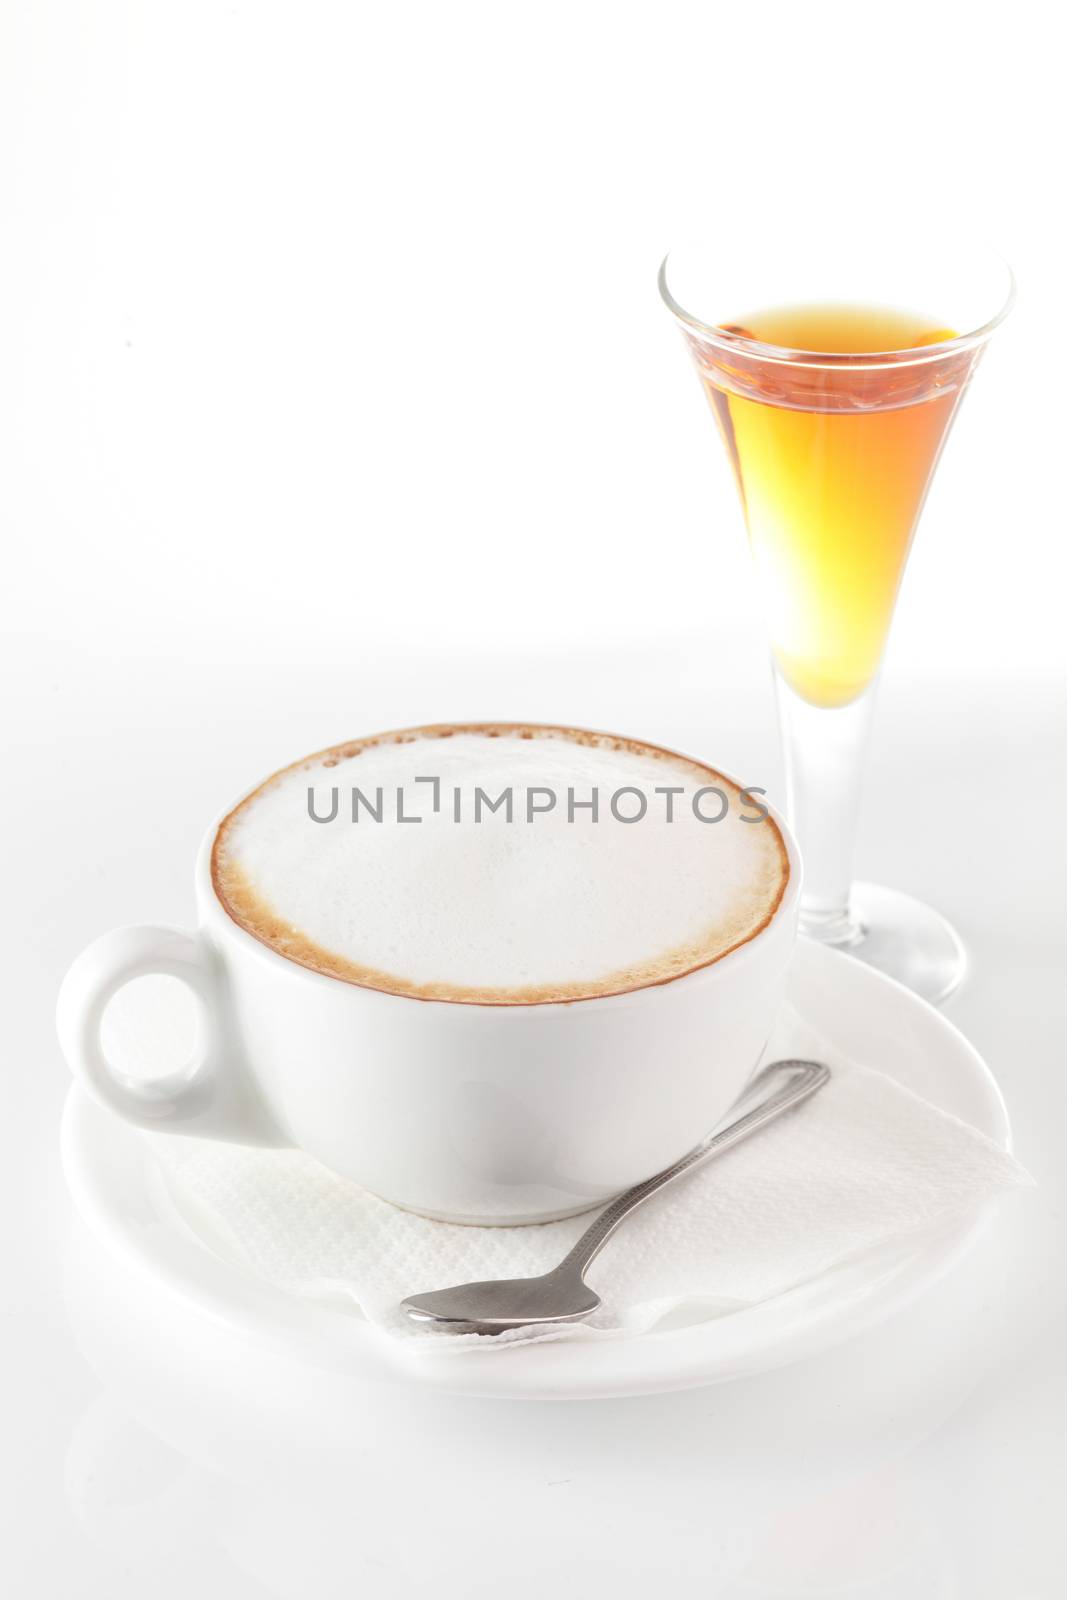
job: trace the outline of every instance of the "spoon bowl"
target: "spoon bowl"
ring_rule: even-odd
[[[479,1281],[407,1297],[401,1307],[415,1321],[439,1324],[454,1332],[496,1333],[533,1324],[560,1324],[584,1320],[601,1304],[600,1298],[575,1271],[559,1267],[548,1273],[530,1277]]]

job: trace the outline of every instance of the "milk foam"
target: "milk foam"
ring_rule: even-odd
[[[773,820],[752,821],[755,812],[730,781],[684,758],[628,741],[547,729],[500,727],[489,730],[427,730],[339,747],[278,773],[233,811],[218,830],[213,861],[215,888],[231,917],[278,952],[325,973],[400,993],[443,999],[526,1002],[587,997],[660,982],[710,962],[757,933],[775,911],[789,874],[784,844]],[[692,796],[713,784],[726,795],[729,812],[720,822],[701,821]],[[510,787],[514,820],[481,804],[481,820],[474,821],[475,789],[494,800]],[[555,807],[527,817],[529,789],[554,793]],[[723,802],[712,793],[697,801],[704,816],[718,816]],[[568,796],[585,801],[598,790],[598,819],[578,803],[569,814]],[[639,822],[621,822],[610,807],[614,795],[620,817],[648,808]],[[352,821],[352,787],[364,796]],[[669,801],[660,793],[668,785],[685,790]]]

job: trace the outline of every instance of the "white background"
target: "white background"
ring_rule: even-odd
[[[955,917],[973,947],[975,977],[953,1013],[998,1071],[1040,1194],[962,1274],[966,1360],[944,1337],[954,1308],[934,1300],[838,1358],[720,1395],[538,1421],[524,1457],[485,1410],[409,1424],[471,1441],[453,1462],[469,1513],[485,1495],[498,1531],[473,1593],[490,1592],[534,1512],[548,1529],[522,1567],[530,1588],[560,1562],[627,1594],[671,1574],[725,1593],[1037,1599],[1062,1593],[1067,1567],[1051,1487],[1062,1473],[1063,1283],[1056,1228],[1063,997],[1064,787],[1062,69],[1043,6],[623,5],[10,2],[0,57],[0,414],[2,429],[5,966],[11,1027],[4,1095],[4,1376],[13,1379],[5,1444],[13,1592],[23,1596],[264,1595],[418,1592],[401,1477],[337,1547],[288,1479],[264,1480],[239,1506],[245,1544],[218,1533],[198,1498],[158,1487],[185,1480],[73,1341],[63,1301],[90,1247],[75,1230],[59,1173],[55,1134],[67,1080],[51,1032],[51,1002],[65,964],[88,937],[117,922],[191,919],[191,854],[209,817],[244,785],[305,750],[377,728],[442,718],[564,718],[681,744],[774,789],[778,771],[769,677],[738,507],[710,418],[654,285],[659,258],[674,239],[702,230],[730,239],[779,221],[784,253],[831,214],[920,249],[933,219],[983,234],[1013,262],[1021,298],[983,363],[945,454],[906,579],[886,668],[859,867],[931,898]],[[462,1524],[436,1527],[425,1556],[458,1571]],[[772,1566],[752,1555],[753,1506],[775,1505]],[[157,1496],[171,1510],[147,1537],[116,1510]],[[545,1483],[583,1483],[572,1512],[546,1511]],[[261,1543],[291,1515],[293,1569]],[[386,1410],[359,1443],[367,1460],[399,1424]],[[721,1440],[744,1452],[744,1499]]]

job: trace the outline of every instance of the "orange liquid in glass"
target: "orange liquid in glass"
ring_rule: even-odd
[[[734,467],[768,610],[772,648],[781,672],[797,693],[817,706],[842,706],[861,694],[878,671],[911,541],[938,455],[974,361],[973,351],[953,349],[912,362],[866,354],[921,349],[953,339],[953,331],[930,320],[899,311],[841,306],[812,306],[765,311],[724,328],[784,349],[780,359],[714,347],[690,334],[690,343]],[[819,352],[827,361],[789,361],[784,350]]]

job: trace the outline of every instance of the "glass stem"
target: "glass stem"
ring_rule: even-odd
[[[853,944],[862,939],[864,930],[854,921],[850,906],[853,856],[866,751],[877,687],[873,684],[855,701],[839,709],[814,706],[797,695],[775,668],[779,716],[785,759],[787,813],[803,855],[804,881],[800,904],[800,931],[821,942],[837,946]]]

